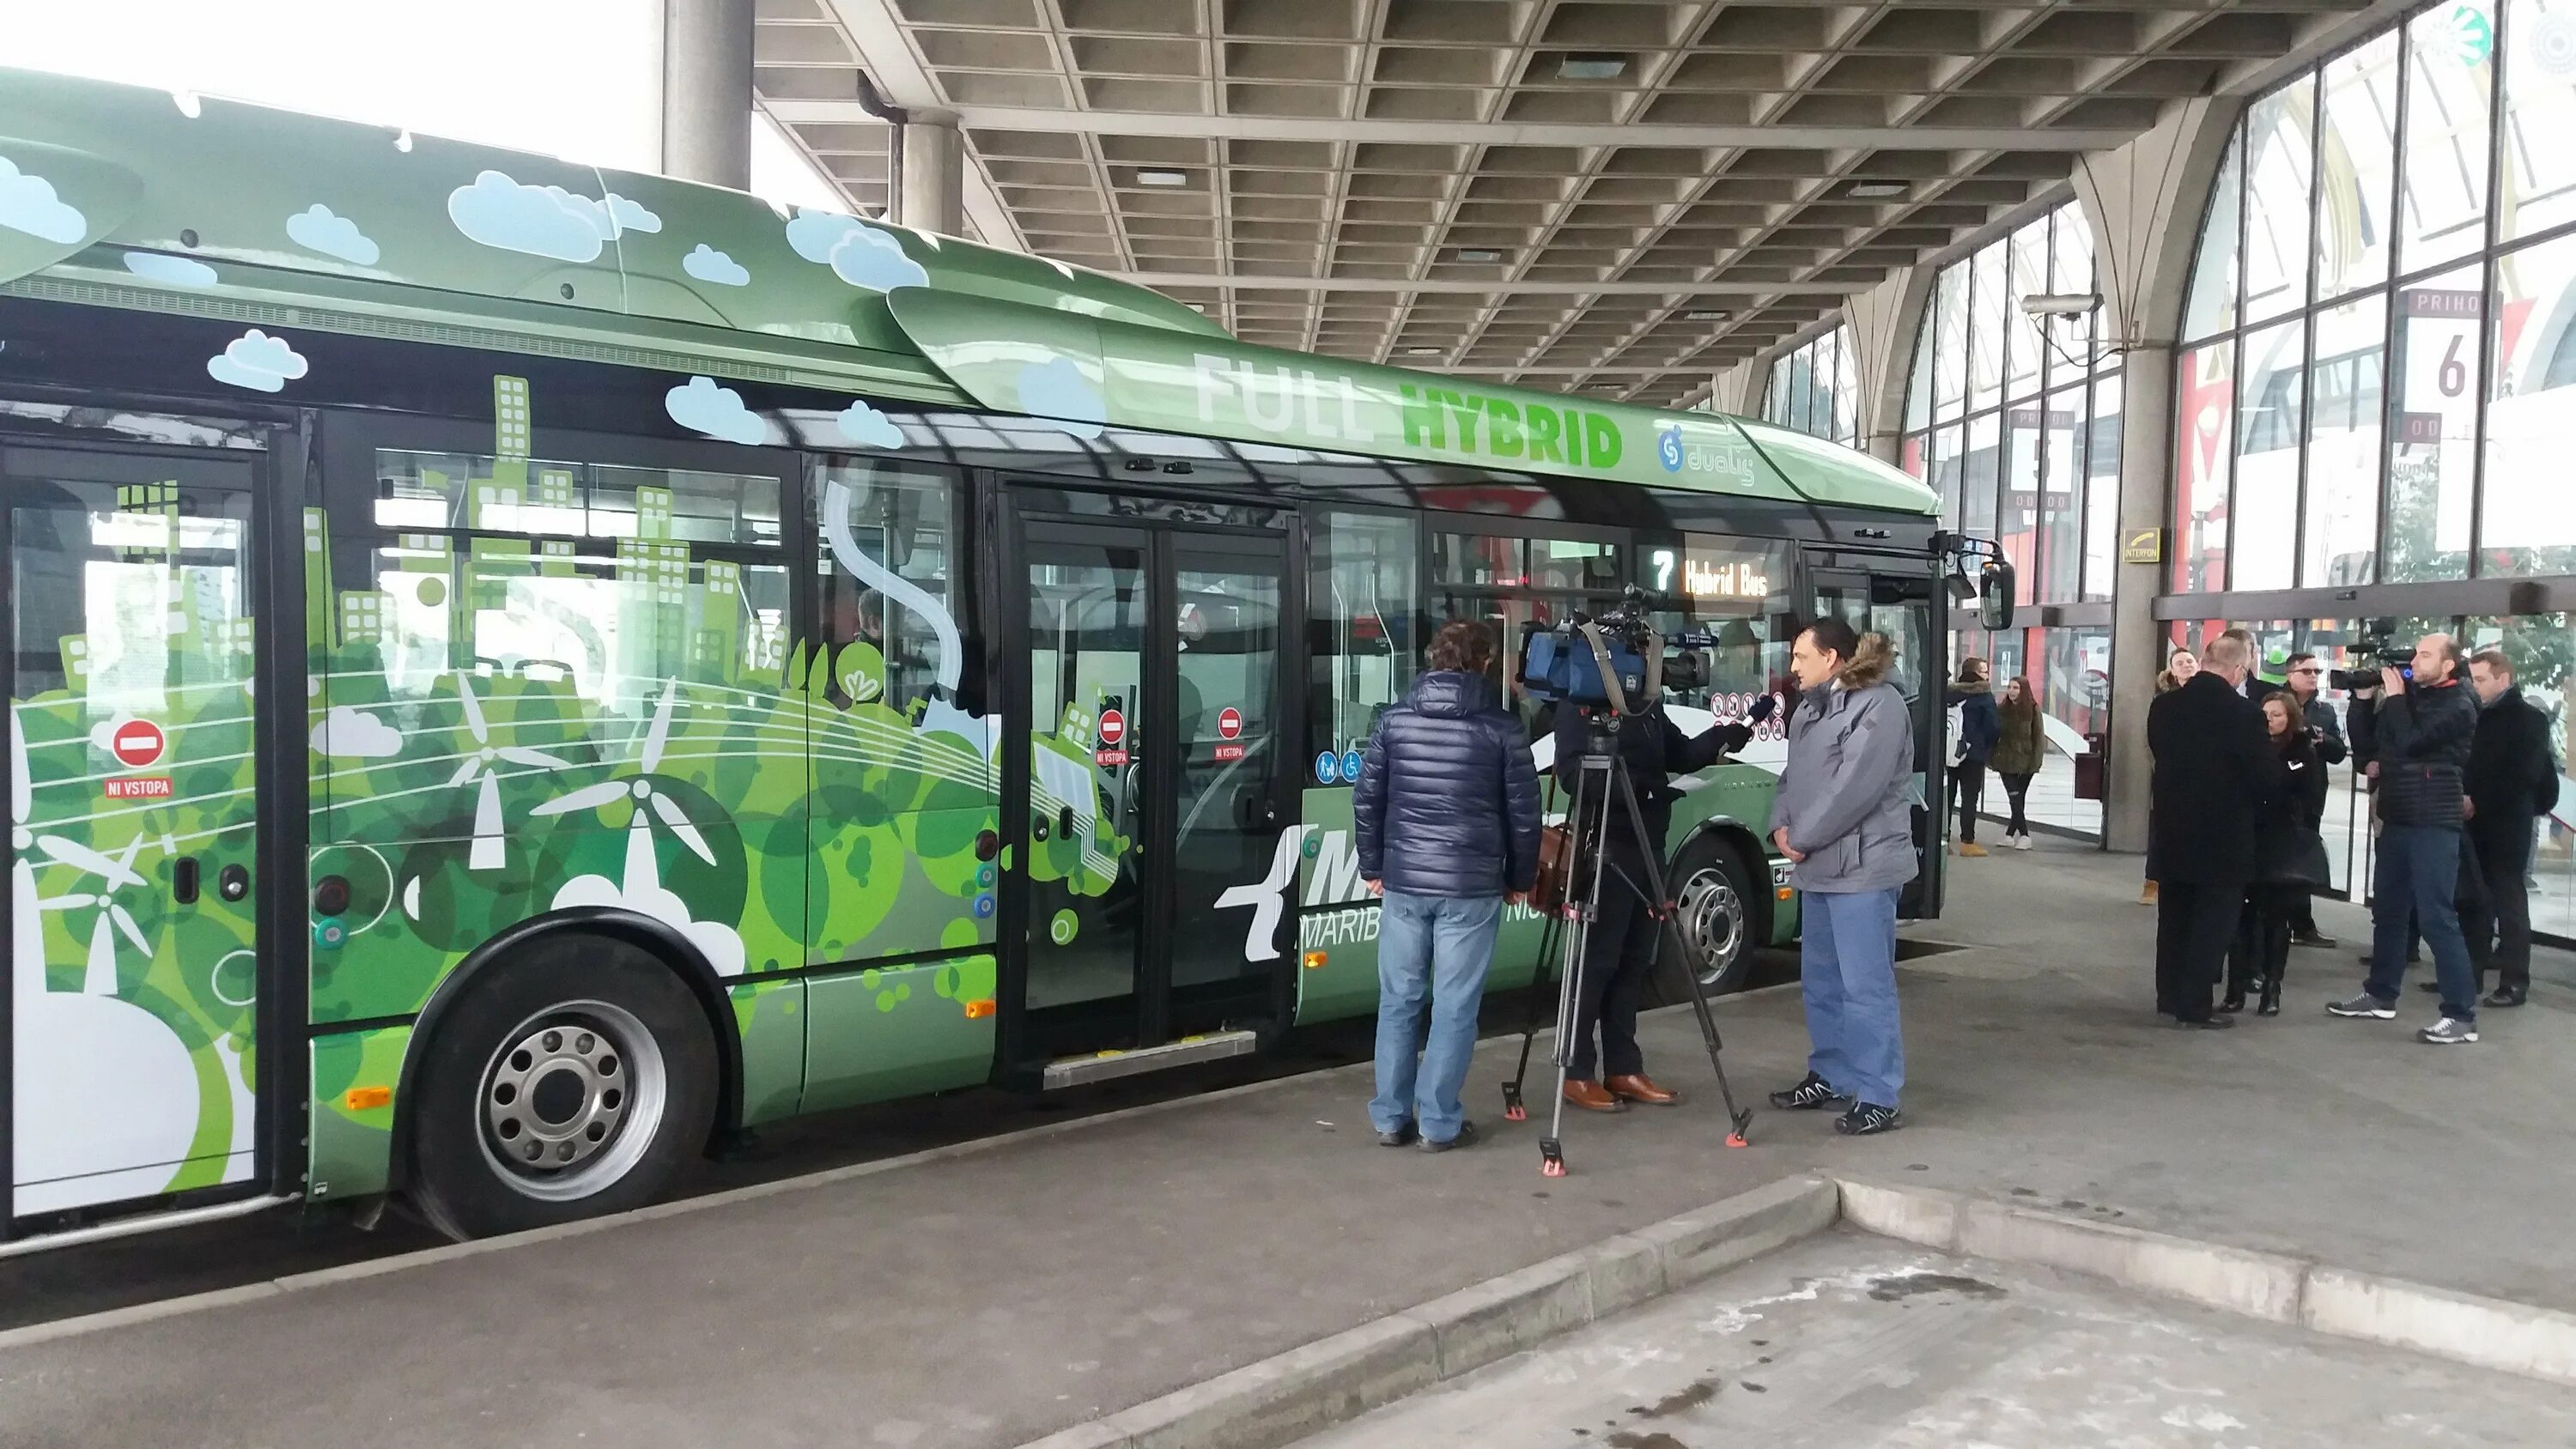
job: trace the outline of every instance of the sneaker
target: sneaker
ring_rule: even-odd
[[[1377,1134],[1377,1144],[1383,1147],[1401,1147],[1411,1143],[1417,1138],[1417,1125],[1409,1121],[1390,1131],[1382,1131]]]
[[[2443,1045],[2476,1043],[2480,1038],[2474,1021],[2463,1021],[2445,1016],[2429,1027],[2420,1030],[2416,1035],[2419,1041],[2429,1044]]]
[[[1959,853],[1962,857],[1977,858],[1987,857],[1989,853],[1985,847],[1973,841],[1961,843]]]
[[[1473,1121],[1462,1121],[1458,1132],[1452,1138],[1445,1140],[1421,1139],[1419,1146],[1423,1151],[1435,1153],[1473,1146],[1480,1138],[1480,1134]]]
[[[1854,1099],[1833,1089],[1821,1077],[1811,1071],[1801,1083],[1789,1090],[1769,1093],[1769,1100],[1775,1109],[1803,1111],[1850,1104]]]
[[[2527,991],[2522,987],[2500,987],[2482,999],[2480,1005],[2489,1008],[2513,1008],[2527,1003]]]
[[[2339,1017],[2362,1019],[2393,1019],[2396,1014],[2393,1003],[2382,1002],[2364,992],[2348,1000],[2332,1003],[2327,1008],[2330,1014]]]
[[[2337,939],[2318,932],[2295,932],[2290,939],[2293,946],[2316,948],[2333,948],[2339,944]]]
[[[2033,848],[2032,838],[2027,832],[2018,836],[2014,843],[2014,849],[2026,852]]]
[[[1897,1108],[1857,1102],[1850,1110],[1836,1119],[1835,1128],[1838,1133],[1849,1136],[1873,1135],[1895,1130],[1904,1124]]]
[[[2158,904],[2158,886],[2157,882],[2150,880],[2144,882],[2139,900],[2139,904],[2152,906]]]

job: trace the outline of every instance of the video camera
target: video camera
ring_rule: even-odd
[[[1710,672],[1704,651],[1717,647],[1717,637],[1704,631],[1664,632],[1653,627],[1642,588],[1631,585],[1617,608],[1592,618],[1577,613],[1547,630],[1525,633],[1519,663],[1519,683],[1534,699],[1570,702],[1580,708],[1601,708],[1613,703],[1591,635],[1597,634],[1608,656],[1609,670],[1631,711],[1644,708],[1664,689],[1687,690],[1705,689]]]
[[[2362,668],[2331,670],[2328,681],[2332,688],[2347,691],[2377,690],[2382,687],[2381,671],[2393,667],[2411,684],[2414,646],[2396,639],[2395,620],[2379,620],[2364,624],[2353,645],[2355,656],[2368,661]]]

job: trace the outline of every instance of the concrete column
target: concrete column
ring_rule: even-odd
[[[1720,371],[1715,376],[1712,395],[1712,406],[1716,412],[1743,417],[1757,417],[1763,404],[1763,384],[1768,375],[1769,360],[1765,355],[1739,361]]]
[[[2117,150],[2089,155],[2074,177],[2078,198],[2094,234],[2102,336],[2123,351],[2122,445],[2118,515],[2120,548],[2150,530],[2169,530],[2173,423],[2171,398],[2175,344],[2203,211],[2240,102],[2203,98],[2175,106],[2160,124]],[[2118,563],[2112,612],[2111,717],[2106,843],[2113,850],[2142,851],[2146,846],[2151,760],[2145,741],[2146,716],[2165,652],[2153,608],[2168,576],[2165,563]]]
[[[667,175],[744,190],[749,186],[753,96],[753,0],[664,0],[662,115],[662,167]]]
[[[1861,449],[1891,464],[1900,461],[1906,396],[1917,332],[1927,311],[1938,268],[1919,266],[1896,269],[1876,287],[1848,298],[1844,314],[1855,355]]]
[[[963,189],[964,153],[957,117],[944,111],[918,109],[911,111],[902,132],[901,215],[893,219],[907,228],[949,236],[964,235]]]

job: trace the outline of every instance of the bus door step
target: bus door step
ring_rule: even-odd
[[[1256,1049],[1257,1034],[1250,1030],[1232,1030],[1189,1037],[1158,1046],[1126,1051],[1113,1051],[1063,1058],[1048,1063],[1042,1074],[1042,1089],[1054,1090],[1196,1063],[1252,1054]]]

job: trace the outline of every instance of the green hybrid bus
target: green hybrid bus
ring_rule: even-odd
[[[0,1009],[0,1254],[292,1202],[370,1208],[399,1193],[450,1234],[489,1234],[636,1206],[728,1133],[789,1115],[982,1083],[1038,1090],[1263,1048],[1290,1027],[1373,1010],[1375,913],[1356,874],[1348,798],[1364,741],[1443,619],[1491,619],[1507,643],[1642,586],[1667,625],[1715,634],[1705,687],[1671,701],[1686,729],[1733,717],[1783,679],[1794,621],[1828,611],[1893,636],[1938,800],[1937,651],[1955,572],[1931,490],[1870,458],[1751,421],[1544,394],[1247,345],[1174,300],[1039,258],[680,182],[160,91],[0,71],[0,565],[6,576],[11,986]],[[1740,757],[1689,781],[1669,848],[1691,949],[1663,968],[1728,987],[1754,944],[1794,939],[1797,907],[1762,830],[1781,744],[1774,726]],[[1495,984],[1527,980],[1540,922],[1516,911]],[[1909,912],[1938,910],[1937,850]]]

